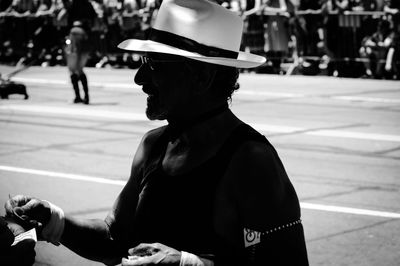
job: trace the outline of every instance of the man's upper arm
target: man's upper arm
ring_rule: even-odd
[[[242,145],[233,157],[226,174],[227,180],[232,180],[231,187],[232,196],[235,201],[236,209],[242,236],[240,245],[244,248],[247,258],[257,265],[266,265],[271,262],[275,265],[289,265],[295,261],[297,261],[294,265],[308,265],[303,229],[299,222],[300,216],[300,210],[298,198],[276,151],[270,144],[250,141]],[[257,241],[246,239],[246,232],[251,232],[257,237]]]
[[[297,197],[284,168],[284,167],[274,148],[268,144],[256,142],[246,142],[233,157],[227,174],[232,176],[234,183],[233,190],[244,225],[250,226],[256,229],[263,230],[282,223],[288,222],[299,217],[299,209]]]

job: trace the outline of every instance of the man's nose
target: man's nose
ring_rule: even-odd
[[[138,70],[135,76],[134,81],[137,85],[143,85],[149,82],[151,78],[151,73],[150,75],[151,70],[149,68],[146,64],[142,64]]]

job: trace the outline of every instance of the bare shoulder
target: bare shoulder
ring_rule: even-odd
[[[162,134],[164,131],[166,126],[162,126],[162,127],[157,128],[149,131],[145,133],[137,149],[134,159],[133,164],[141,164],[148,156],[150,152],[154,146],[156,142]]]
[[[166,127],[167,126],[162,126],[157,128],[156,128],[149,131],[145,133],[143,137],[142,138],[142,143],[146,145],[151,145],[161,136],[164,131]]]
[[[288,179],[285,169],[276,151],[272,145],[266,142],[252,141],[246,141],[237,149],[233,156],[228,169],[228,173],[233,174],[232,179],[239,183],[251,183],[256,184],[260,182],[270,185],[278,186],[284,181]]]

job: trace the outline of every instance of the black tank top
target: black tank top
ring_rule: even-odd
[[[217,186],[224,174],[233,155],[238,147],[246,141],[257,141],[269,144],[265,137],[246,124],[240,124],[231,134],[219,150],[217,154],[199,166],[182,175],[170,176],[163,171],[162,162],[168,142],[166,134],[162,134],[155,145],[144,172],[140,187],[140,195],[135,217],[135,240],[139,243],[151,243],[158,242],[174,248],[178,250],[182,250],[199,255],[210,254],[216,255],[221,249],[223,245],[216,234],[213,225],[214,200]]]

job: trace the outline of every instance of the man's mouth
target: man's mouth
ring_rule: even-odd
[[[150,96],[155,96],[156,94],[156,90],[153,88],[149,86],[143,86],[142,88],[143,92]]]
[[[155,101],[157,97],[155,95],[151,95],[149,94],[147,98],[147,101]]]
[[[147,105],[148,107],[152,107],[152,108],[159,105],[159,100],[157,95],[148,94],[147,99]]]

